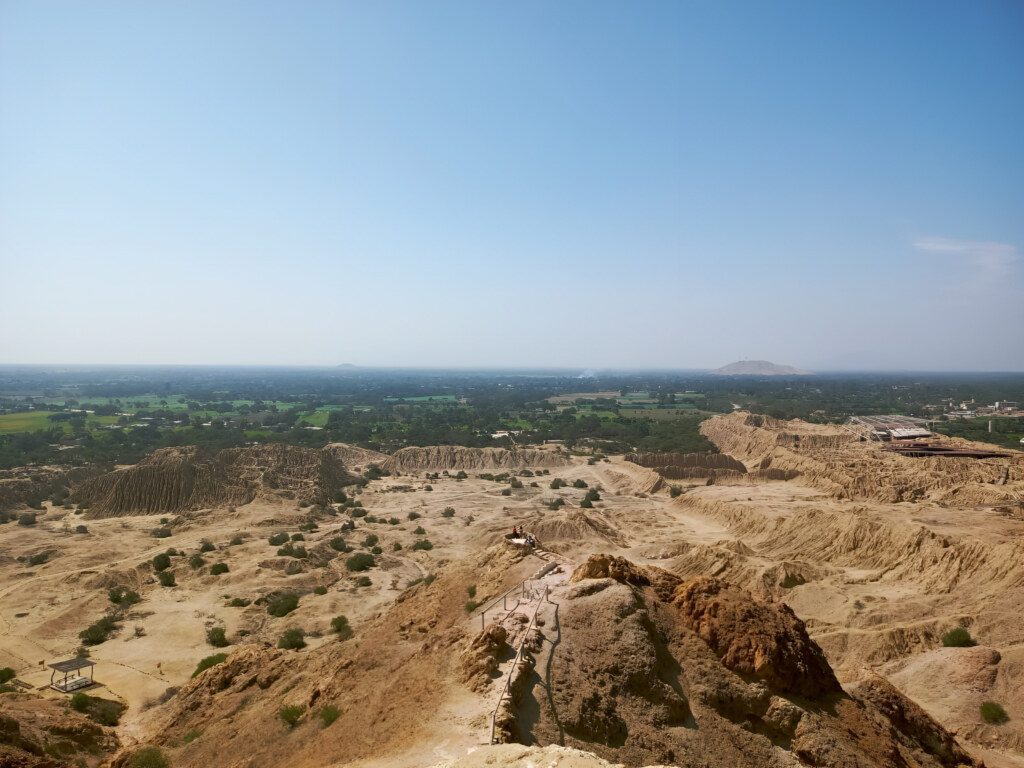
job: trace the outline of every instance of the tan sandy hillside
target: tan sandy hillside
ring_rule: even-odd
[[[320,469],[380,458],[344,447],[218,463],[209,456],[170,457],[170,466],[114,488],[131,470],[112,474],[103,487],[116,507],[152,508],[237,498],[206,495],[202,472],[225,472],[231,488],[254,493],[250,502],[218,501],[186,511],[86,518],[81,510],[47,504],[36,525],[0,528],[0,667],[10,666],[34,693],[49,700],[47,662],[74,655],[80,631],[112,609],[107,589],[127,585],[141,600],[124,610],[108,640],[90,647],[99,685],[90,692],[128,705],[117,731],[125,757],[141,745],[158,743],[177,768],[208,765],[385,768],[426,768],[485,758],[529,761],[528,752],[488,750],[493,714],[497,733],[550,747],[565,744],[622,765],[945,765],[961,750],[992,768],[1024,767],[1024,663],[1019,606],[1024,598],[1024,512],[1006,496],[1021,492],[1018,458],[975,461],[891,456],[832,427],[735,415],[713,418],[704,427],[720,449],[745,467],[709,467],[737,475],[663,479],[656,470],[616,457],[598,461],[537,449],[535,456],[560,464],[521,472],[501,466],[514,458],[446,447],[439,463],[484,462],[465,474],[422,467],[424,448],[411,469],[347,487],[346,504],[304,503],[324,484]],[[223,627],[229,660],[190,680],[199,660],[215,652],[205,633]],[[269,615],[265,600],[282,590],[296,593],[299,606],[283,617]],[[1010,719],[1001,726],[982,722],[979,705],[990,699],[1004,706]],[[942,636],[955,626],[968,629],[976,647],[943,648]],[[275,647],[286,628],[304,629],[306,647],[295,651]],[[172,587],[160,584],[153,558],[171,548]],[[513,524],[538,538],[537,551],[505,542]],[[174,495],[163,478],[185,478],[195,469],[191,494]],[[346,560],[379,547],[366,572],[349,571]],[[330,621],[346,615],[353,637],[335,635]],[[279,716],[282,705],[301,707],[294,729]],[[333,705],[338,720],[325,726],[320,712]],[[171,537],[153,538],[164,514]],[[466,602],[488,606],[484,621]],[[580,757],[555,750],[551,761]],[[500,700],[507,682],[514,698]]]

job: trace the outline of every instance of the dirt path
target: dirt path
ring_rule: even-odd
[[[499,675],[493,682],[487,702],[489,713],[487,723],[488,733],[484,743],[494,743],[496,736],[495,721],[502,704],[509,696],[509,689],[514,677],[524,664],[522,656],[528,646],[541,648],[535,654],[535,669],[545,680],[549,679],[551,659],[560,639],[560,630],[558,622],[558,603],[554,596],[559,588],[568,582],[574,569],[574,564],[564,557],[538,548],[531,553],[545,563],[532,578],[524,581],[509,593],[496,599],[492,609],[475,617],[473,621],[495,623],[505,628],[508,633],[509,654],[499,667]],[[474,626],[472,631],[479,631],[479,626]]]

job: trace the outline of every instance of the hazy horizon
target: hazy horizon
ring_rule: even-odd
[[[685,366],[607,366],[599,367],[580,365],[541,366],[533,365],[405,365],[309,364],[239,363],[228,364],[206,363],[14,363],[0,362],[0,371],[6,368],[22,368],[55,371],[78,369],[85,371],[110,369],[171,370],[175,369],[228,370],[275,370],[328,371],[387,372],[459,373],[464,372],[531,374],[536,373],[556,373],[578,378],[599,378],[603,375],[662,373],[668,374],[713,375],[717,378],[789,378],[809,380],[816,376],[900,375],[955,376],[1022,375],[1024,370],[1002,369],[950,370],[932,369],[864,368],[806,370],[810,377],[797,374],[766,376],[751,374],[715,374],[717,368]]]
[[[1012,2],[952,3],[525,3],[503,6],[458,2],[363,4],[334,3],[8,2],[0,5],[0,194],[0,364],[321,366],[700,370],[752,358],[822,372],[1012,372],[1024,370],[1024,138],[1024,5]]]

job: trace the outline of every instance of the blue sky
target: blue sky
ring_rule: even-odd
[[[0,362],[328,364],[466,366],[713,367],[741,358],[760,358],[815,369],[1024,370],[1024,3],[1016,2],[268,2],[1,2],[0,22]]]

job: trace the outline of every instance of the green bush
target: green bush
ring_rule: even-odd
[[[999,704],[993,701],[984,701],[980,706],[980,714],[985,723],[996,725],[1001,725],[1008,721],[1009,717],[1004,708]]]
[[[164,526],[152,530],[150,535],[156,538],[166,538],[172,536],[171,528]]]
[[[105,616],[80,632],[79,636],[84,645],[97,645],[104,642],[108,638],[109,634],[117,628],[117,622],[110,616]]]
[[[340,639],[349,639],[353,633],[348,620],[346,616],[342,615],[334,617],[331,621],[331,626],[333,631],[338,635]]]
[[[573,487],[579,489],[587,488],[588,484],[584,480],[580,479],[576,479],[572,484]]]
[[[81,692],[77,692],[71,697],[70,706],[77,711],[86,715],[95,722],[105,726],[117,726],[120,716],[127,707],[116,701],[90,696]]]
[[[308,556],[308,552],[303,545],[295,546],[292,542],[288,542],[285,546],[278,549],[277,554],[279,556],[285,556],[300,559],[306,559]]]
[[[971,647],[976,645],[968,630],[962,627],[956,627],[945,634],[942,638],[942,644],[946,647]]]
[[[367,516],[367,511],[360,507],[356,507],[351,509],[350,514],[352,518],[359,518]]]
[[[203,540],[200,546],[200,552],[204,553],[212,551],[215,551],[216,547],[211,541]]]
[[[369,576],[359,576],[355,581],[356,587],[367,587],[372,585],[372,582]]]
[[[42,552],[33,555],[29,557],[27,562],[31,566],[35,566],[40,565],[46,563],[49,559],[49,552]]]
[[[595,489],[590,489],[584,497],[592,501],[600,501],[601,499],[599,492]]]
[[[329,542],[330,547],[336,551],[344,553],[351,552],[352,548],[349,546],[344,538],[339,536],[332,538]]]
[[[227,653],[218,653],[210,656],[206,657],[199,662],[191,677],[194,678],[207,669],[224,662],[227,658]]]
[[[422,516],[417,512],[413,511],[408,513],[407,518],[410,521],[414,521]]]
[[[584,498],[580,503],[581,508],[588,508],[588,509],[593,507],[592,501],[588,498]]]
[[[442,517],[449,518],[453,517],[455,514],[455,509],[450,506],[445,508],[442,512]]]
[[[551,482],[549,486],[552,489],[558,489],[566,486],[566,481],[560,478],[555,477]]]
[[[500,495],[505,496],[511,496],[512,492],[510,488],[504,488],[500,493]]]
[[[28,527],[36,525],[37,521],[36,513],[21,513],[18,518],[18,523],[19,525]]]
[[[127,762],[127,768],[169,768],[170,762],[166,756],[160,748],[155,746],[147,746],[135,752],[131,759]]]
[[[239,598],[237,597],[232,599],[229,603],[229,607],[246,607],[251,604],[251,600],[244,598]]]
[[[16,673],[15,670],[9,667],[0,668],[0,684],[4,684],[7,683],[16,677]],[[346,622],[347,625],[347,619]]]
[[[365,571],[375,566],[376,563],[373,555],[368,553],[358,553],[353,555],[346,560],[346,567],[348,571],[356,572]]]
[[[117,586],[108,590],[108,599],[116,605],[124,607],[138,603],[141,599],[140,595],[136,592],[124,586]]]
[[[286,705],[281,707],[278,714],[281,720],[290,728],[294,728],[300,720],[305,711],[302,706],[294,705]]]
[[[467,594],[469,598],[475,598],[477,593],[477,589],[476,585],[471,585],[467,587]]]
[[[383,551],[381,547],[379,546],[375,546],[371,548],[371,554],[376,555],[381,555]]]
[[[419,526],[415,529],[414,529],[413,533],[417,535],[422,535],[426,534],[426,533],[425,529],[421,526]]]
[[[394,542],[392,546],[393,550],[393,551],[397,552],[402,550],[402,544],[399,542]]]
[[[278,642],[277,647],[283,649],[297,650],[305,647],[304,632],[301,628],[291,628],[284,631],[280,637]]]
[[[158,572],[165,570],[171,566],[171,561],[170,556],[166,553],[160,553],[153,558],[152,563],[154,570]]]
[[[298,542],[305,541],[305,536],[301,533],[298,533],[291,535],[290,540],[293,542]]]
[[[224,628],[219,626],[208,629],[206,636],[207,641],[211,646],[220,648],[229,645]]]
[[[379,537],[374,534],[370,534],[365,537],[362,544],[365,548],[369,548],[375,546],[379,541]]]
[[[393,517],[389,517],[387,521],[389,525],[393,525],[391,526],[397,525],[401,522],[398,517],[391,516]]]
[[[300,531],[309,532],[317,531],[318,527],[316,523],[311,521],[306,521],[308,522],[301,523],[298,527]]]
[[[289,535],[285,532],[280,532],[270,536],[268,540],[270,544],[275,546],[279,546],[283,544],[289,540]]]
[[[169,571],[162,571],[157,574],[159,582],[162,587],[172,587],[176,586],[176,582],[174,574]]]
[[[433,549],[433,545],[429,540],[425,539],[415,541],[411,547],[412,551],[428,551]]]
[[[242,545],[244,542],[244,538],[241,534],[237,534],[233,536],[229,543],[232,546]]]
[[[88,534],[88,529],[86,525],[80,524],[75,527],[75,534]]]
[[[318,714],[324,728],[328,727],[337,720],[341,713],[340,709],[333,705],[326,705],[320,709]]]
[[[223,562],[219,562],[212,565],[210,569],[210,574],[214,576],[229,572],[229,568],[227,564]]]
[[[270,595],[267,599],[267,610],[270,615],[278,617],[283,617],[296,609],[299,604],[299,598],[297,594],[292,592],[282,592]]]
[[[319,595],[323,595],[327,594],[328,590],[327,586],[320,585],[313,590],[314,594]]]
[[[188,561],[189,565],[194,569],[198,569],[204,566],[206,562],[203,557],[199,554],[193,554]]]
[[[512,477],[509,482],[511,489],[519,489],[523,488],[523,484],[518,478]]]
[[[465,603],[464,608],[467,613],[473,613],[479,606],[481,604],[474,600],[470,600]]]

